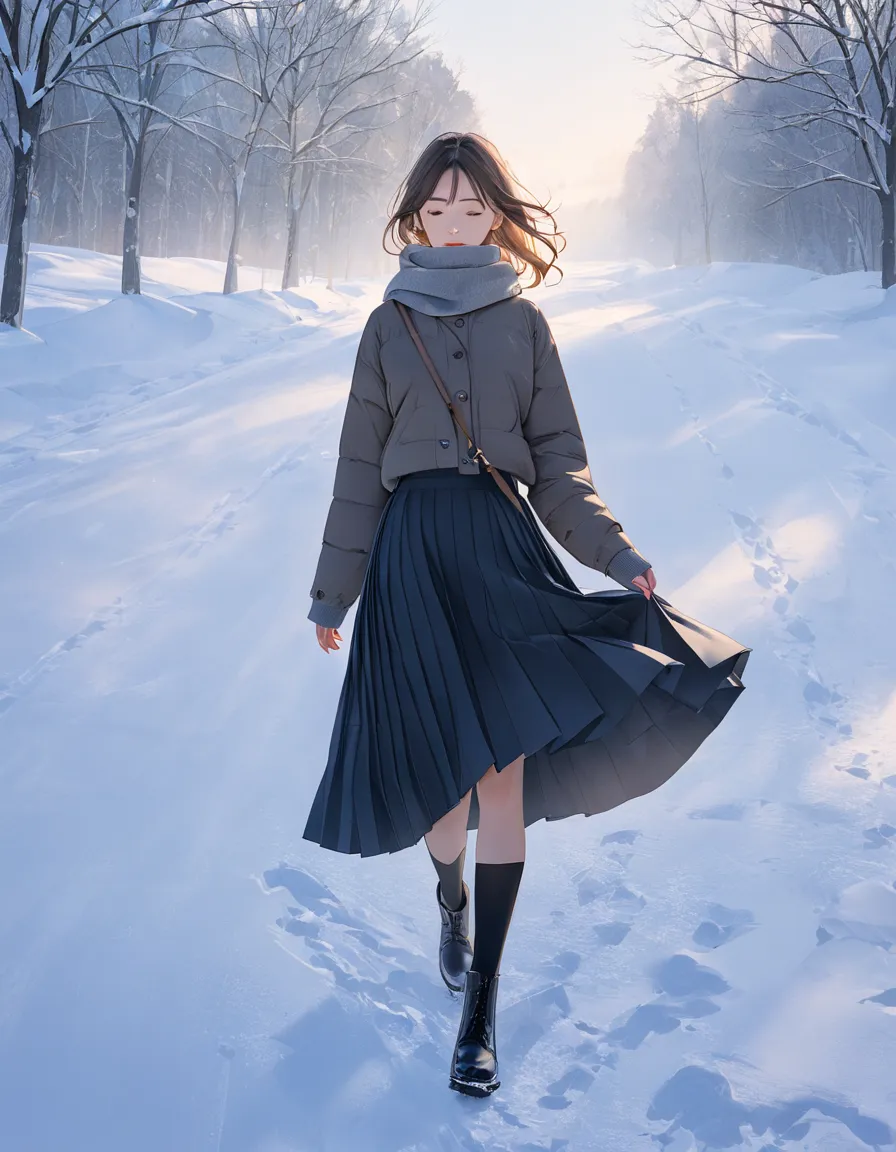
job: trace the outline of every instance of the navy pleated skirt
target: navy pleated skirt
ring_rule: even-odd
[[[410,848],[475,785],[493,763],[499,771],[524,753],[524,824],[606,811],[659,787],[679,769],[721,722],[744,687],[741,678],[751,649],[676,610],[663,596],[619,589],[585,593],[577,587],[544,536],[513,475],[502,471],[524,508],[519,513],[484,469],[476,476],[439,468],[402,477],[384,506],[361,590],[327,762],[302,836],[332,850],[368,856]],[[474,789],[467,828],[478,828],[479,808]]]

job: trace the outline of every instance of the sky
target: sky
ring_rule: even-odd
[[[643,130],[662,76],[638,58],[633,45],[649,35],[640,21],[634,0],[528,0],[434,0],[427,31],[432,47],[442,53],[448,65],[460,72],[461,85],[476,96],[484,134],[495,143],[522,182],[534,192],[568,205],[617,193],[625,161]]]

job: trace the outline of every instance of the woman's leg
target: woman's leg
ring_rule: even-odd
[[[492,864],[525,861],[525,828],[523,820],[523,781],[524,757],[521,756],[498,773],[493,764],[476,785],[480,811],[479,824],[476,843],[476,862]]]
[[[486,975],[497,974],[521,879],[525,857],[525,827],[523,817],[523,781],[524,759],[523,755],[498,773],[493,765],[477,785],[480,814],[476,846],[476,868],[474,885],[474,906],[475,918],[473,970]]]
[[[447,909],[454,910],[463,904],[463,875],[467,836],[467,827],[472,790],[469,790],[455,807],[433,825],[432,829],[425,834],[424,838],[439,878],[441,897]]]
[[[493,764],[477,785],[480,815],[477,839],[474,899],[475,925],[473,953],[464,986],[464,1003],[451,1067],[450,1084],[455,1090],[481,1096],[489,1094],[499,1086],[495,1033],[495,1020],[500,961],[523,869],[525,852],[525,833],[522,789],[524,761],[522,756],[498,773]]]

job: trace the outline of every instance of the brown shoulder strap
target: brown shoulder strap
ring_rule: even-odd
[[[434,364],[417,330],[406,305],[396,300],[395,303],[402,317],[411,337],[415,344],[431,376],[449,407],[452,408],[450,398]]]
[[[476,447],[468,430],[459,414],[452,404],[448,393],[410,315],[409,309],[401,301],[393,300],[434,382],[438,388],[454,419],[460,427],[474,452],[470,455],[472,460],[480,459],[501,489],[518,510],[522,511],[519,501],[502,476],[487,460],[480,448]]]

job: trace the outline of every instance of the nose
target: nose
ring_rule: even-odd
[[[451,234],[456,234],[458,231],[457,227],[449,229],[449,230]]]

